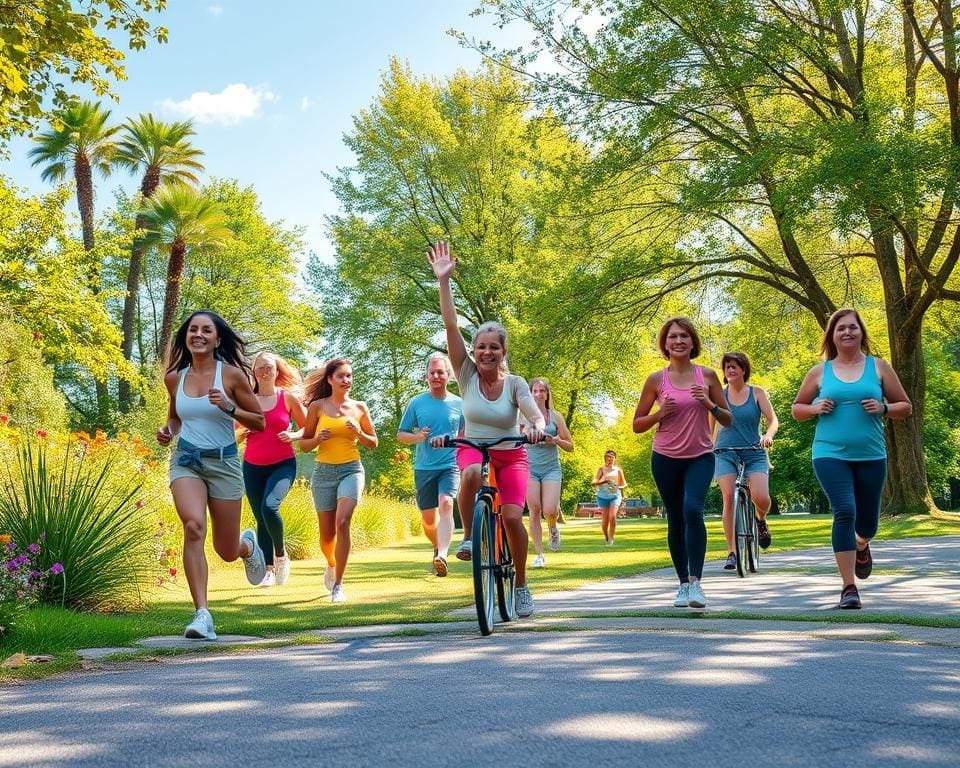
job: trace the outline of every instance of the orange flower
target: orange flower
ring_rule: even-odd
[[[0,544],[4,545],[9,544],[12,540],[12,536],[9,534],[0,534]]]

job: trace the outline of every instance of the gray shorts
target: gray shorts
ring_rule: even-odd
[[[444,495],[454,498],[457,493],[460,482],[460,473],[458,468],[452,467],[443,469],[429,470],[414,470],[417,506],[421,510],[436,509],[439,504],[439,496]]]
[[[536,467],[531,464],[529,471],[531,480],[535,480],[539,482],[549,481],[562,482],[562,472],[560,463],[544,467]]]
[[[340,464],[330,464],[319,462],[315,464],[311,477],[311,490],[316,511],[321,512],[335,511],[338,498],[349,498],[359,501],[365,484],[365,473],[361,461],[352,461]]]
[[[217,457],[202,457],[202,468],[182,466],[177,461],[181,452],[175,449],[170,459],[169,482],[171,486],[177,480],[183,478],[192,478],[200,480],[206,484],[208,498],[226,500],[241,500],[244,495],[241,458],[238,454],[221,459]]]
[[[729,475],[737,475],[738,469],[737,455],[739,454],[744,460],[746,476],[757,473],[764,474],[769,474],[768,454],[764,451],[751,449],[751,450],[736,451],[722,450],[716,453],[716,459],[714,479]]]

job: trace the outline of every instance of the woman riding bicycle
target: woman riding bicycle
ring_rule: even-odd
[[[780,425],[764,388],[747,384],[751,374],[751,364],[747,355],[741,352],[729,352],[723,355],[721,365],[725,384],[724,394],[733,418],[731,426],[720,426],[715,443],[717,450],[715,476],[721,492],[723,502],[722,523],[728,551],[728,556],[723,567],[726,571],[737,568],[734,547],[735,528],[733,519],[735,483],[738,471],[737,456],[743,459],[749,481],[750,496],[756,509],[756,517],[759,545],[765,550],[771,545],[771,537],[766,521],[771,505],[768,480],[769,466],[766,453],[762,451],[733,451],[729,449],[759,446],[765,449],[770,447]],[[759,430],[761,414],[766,421],[767,429],[761,437]]]
[[[487,322],[478,327],[472,338],[473,355],[469,355],[457,324],[457,317],[450,282],[458,261],[450,256],[448,243],[440,241],[428,249],[427,256],[439,284],[440,306],[446,333],[448,352],[460,388],[464,421],[464,437],[477,441],[487,441],[519,433],[519,410],[532,425],[525,431],[529,442],[535,444],[543,441],[545,422],[524,378],[509,373],[506,362],[507,346],[506,330],[499,323]],[[530,616],[534,609],[532,597],[526,583],[526,561],[528,538],[522,519],[529,474],[527,454],[523,447],[513,448],[502,444],[490,450],[491,462],[496,474],[501,507],[509,548],[515,557],[517,614],[522,617]],[[458,501],[465,537],[455,554],[459,560],[471,560],[471,536],[474,500],[480,486],[481,452],[473,448],[462,446],[457,448],[457,462],[462,472]]]

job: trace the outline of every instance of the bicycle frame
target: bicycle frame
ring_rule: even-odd
[[[735,482],[733,500],[733,518],[735,542],[736,546],[734,550],[738,575],[743,578],[748,571],[755,573],[759,567],[760,550],[756,519],[749,488],[749,481],[746,475],[746,463],[742,454],[746,451],[766,450],[758,445],[740,447],[720,448],[714,450],[714,454],[734,453],[736,459],[738,470]]]

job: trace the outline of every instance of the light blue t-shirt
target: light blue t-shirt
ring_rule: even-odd
[[[415,396],[410,402],[404,412],[397,431],[416,432],[425,427],[430,427],[430,437],[457,436],[463,428],[463,414],[461,398],[448,392],[442,400],[434,397],[428,391]],[[455,448],[434,448],[430,446],[429,439],[415,445],[414,470],[431,470],[456,468]]]
[[[844,382],[836,377],[830,360],[825,361],[823,369],[818,399],[830,398],[836,403],[832,413],[818,415],[812,451],[812,459],[831,458],[849,461],[877,460],[886,458],[883,419],[881,415],[868,414],[862,407],[862,399],[875,399],[882,402],[883,392],[873,356],[866,356],[862,376],[855,382]]]

